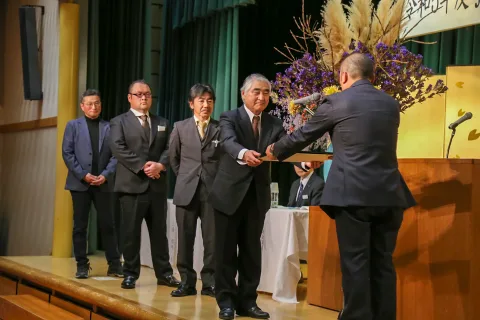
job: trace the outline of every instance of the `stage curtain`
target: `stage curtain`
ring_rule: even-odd
[[[167,0],[164,9],[164,28],[162,34],[162,43],[160,67],[159,96],[157,107],[157,114],[167,118],[171,123],[191,117],[192,113],[188,105],[188,95],[190,87],[199,82],[211,84],[215,90],[216,96],[215,108],[212,117],[218,120],[221,112],[238,107],[239,103],[238,65],[239,13],[239,7],[229,7],[221,11],[216,12],[203,19],[198,19],[179,28],[174,28],[174,11],[178,6],[178,2],[171,0]],[[175,179],[174,174],[170,171],[169,178],[169,197],[173,195]]]
[[[480,25],[467,27],[414,38],[412,40],[423,42],[437,42],[434,44],[422,44],[411,41],[406,44],[407,49],[424,56],[424,64],[433,70],[437,74],[445,74],[447,65],[480,65]]]
[[[150,78],[151,68],[150,54],[151,46],[151,0],[89,0],[87,76],[87,87],[98,89],[102,96],[102,118],[107,121],[129,109],[127,97],[129,84],[134,80],[144,78],[147,82]],[[93,253],[97,249],[102,249],[101,240],[101,233],[98,227],[95,209],[92,205],[88,230],[88,252]],[[120,212],[117,194],[112,196],[112,202],[118,235],[120,236]]]
[[[215,14],[219,11],[239,6],[243,6],[255,3],[255,0],[184,0],[180,1],[176,0],[172,1],[166,0],[169,4],[171,8],[170,12],[172,17],[171,25],[174,29],[180,27],[197,19],[206,17]]]

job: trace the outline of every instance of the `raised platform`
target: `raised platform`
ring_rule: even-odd
[[[91,278],[84,280],[78,280],[74,278],[76,267],[75,260],[70,258],[34,257],[0,257],[0,295],[15,294],[30,294],[58,305],[63,305],[65,309],[78,315],[82,315],[84,319],[95,319],[167,319],[171,320],[192,319],[218,319],[218,308],[213,298],[199,295],[190,297],[173,298],[169,295],[172,289],[164,286],[157,286],[153,270],[147,267],[143,267],[135,290],[124,290],[120,288],[121,279],[106,277],[107,265],[103,256],[91,256],[90,260],[92,268]],[[303,319],[336,320],[338,313],[332,311],[309,305],[303,300],[298,304],[283,304],[272,300],[270,295],[260,294],[258,300],[259,306],[270,313],[272,319],[278,320],[289,319]]]

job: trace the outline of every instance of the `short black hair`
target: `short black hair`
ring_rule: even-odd
[[[144,80],[142,79],[138,79],[140,80],[136,80],[131,83],[128,88],[128,93],[132,93],[131,91],[133,87],[136,84],[140,84],[138,83],[146,85],[150,88],[151,91],[151,88],[149,84]]]
[[[374,75],[374,64],[372,60],[366,55],[361,53],[352,53],[345,58],[341,64],[340,70],[347,72],[350,76],[354,78],[365,79],[372,79]]]
[[[83,92],[80,98],[80,102],[83,103],[83,99],[88,96],[98,96],[101,100],[101,97],[100,92],[96,89],[87,89],[87,90]]]
[[[216,99],[214,90],[211,85],[207,84],[197,83],[190,89],[188,101],[191,102],[196,98],[201,96],[206,93],[210,94],[214,102]]]

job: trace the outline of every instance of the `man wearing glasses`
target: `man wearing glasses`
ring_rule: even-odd
[[[82,94],[80,105],[84,116],[68,122],[64,134],[62,148],[62,155],[68,170],[65,189],[70,190],[73,202],[74,216],[73,239],[74,253],[77,263],[76,278],[83,279],[89,278],[90,265],[87,256],[87,230],[90,208],[93,201],[97,211],[99,224],[109,266],[107,276],[113,276],[122,277],[123,275],[117,244],[117,239],[113,214],[111,206],[111,193],[113,189],[113,179],[117,161],[112,155],[108,142],[110,131],[109,123],[98,118],[101,112],[100,92],[90,89]]]
[[[152,102],[150,86],[142,80],[136,80],[129,87],[128,100],[130,104],[130,110],[118,116],[111,120],[111,136],[110,143],[113,154],[118,161],[116,174],[115,191],[119,193],[122,216],[122,236],[124,263],[123,270],[126,277],[120,286],[125,289],[133,289],[140,274],[140,254],[141,226],[144,218],[150,234],[152,260],[158,285],[177,287],[180,283],[174,278],[172,268],[169,261],[168,240],[166,234],[167,194],[167,179],[166,172],[169,161],[168,156],[169,124],[167,120],[149,113]]]

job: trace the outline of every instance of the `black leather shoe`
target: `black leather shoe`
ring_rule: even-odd
[[[197,291],[195,287],[190,286],[183,284],[181,284],[177,289],[171,292],[171,296],[174,297],[183,297],[197,294]]]
[[[136,278],[132,276],[126,276],[124,280],[122,282],[121,287],[124,289],[134,289],[136,284]]]
[[[163,285],[171,287],[177,287],[181,284],[180,283],[173,275],[167,275],[169,276],[162,277],[157,279],[157,285]]]
[[[214,286],[210,286],[208,287],[203,287],[201,291],[201,295],[207,295],[205,296],[215,297],[215,288]]]
[[[219,314],[219,318],[225,320],[233,320],[235,315],[233,314],[235,313],[233,309],[231,308],[224,308],[220,310]]]
[[[124,276],[123,272],[123,268],[120,262],[121,261],[119,261],[109,265],[107,273],[107,276],[112,277],[116,277],[123,278]]]
[[[265,312],[262,310],[257,306],[256,306],[246,310],[237,310],[237,314],[240,316],[243,316],[258,319],[269,319],[270,317],[269,313]]]
[[[92,270],[89,263],[85,263],[87,264],[77,264],[77,271],[75,277],[78,279],[87,279],[89,276],[90,271]]]

